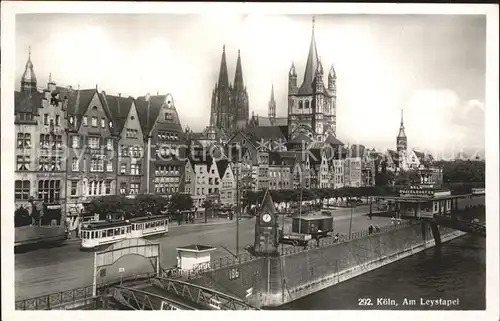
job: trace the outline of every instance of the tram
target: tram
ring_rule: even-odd
[[[81,250],[87,250],[98,249],[125,239],[146,237],[156,235],[164,235],[168,233],[168,216],[159,215],[157,216],[151,216],[135,218],[129,220],[107,221],[92,222],[82,226],[80,235],[81,237]]]

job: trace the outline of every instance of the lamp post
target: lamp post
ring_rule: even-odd
[[[236,208],[236,255],[239,256],[239,222],[240,202],[240,186],[239,173],[242,168],[242,162],[238,167],[236,173],[236,203],[237,201]]]
[[[349,231],[349,239],[351,239],[352,225],[353,209],[353,205],[351,202],[350,206],[351,210],[350,211],[350,216]]]
[[[299,227],[298,232],[300,235],[301,231],[301,214],[302,206],[303,190],[303,186],[304,178],[301,172],[300,187],[300,192],[299,209]]]

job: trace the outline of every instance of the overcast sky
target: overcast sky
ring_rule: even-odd
[[[219,71],[222,47],[225,43],[230,78],[233,82],[238,48],[241,52],[244,79],[249,93],[250,111],[266,116],[271,87],[274,83],[278,116],[287,116],[287,79],[290,66],[294,61],[301,84],[311,36],[312,15],[258,16],[254,15],[238,16],[141,14],[137,15],[96,15],[38,14],[34,15],[18,15],[16,21],[16,81],[18,87],[31,44],[32,60],[40,86],[46,84],[50,72],[59,86],[99,87],[109,93],[136,96],[148,93],[172,93],[183,125],[199,131],[208,124],[212,91]],[[404,109],[406,131],[410,147],[436,149],[469,146],[484,146],[484,123],[486,20],[484,16],[420,15],[316,15],[315,33],[318,52],[326,70],[333,64],[337,72],[337,136],[342,142],[359,143],[378,148],[394,148],[399,126],[400,110]]]

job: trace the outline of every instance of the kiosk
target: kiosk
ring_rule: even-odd
[[[196,244],[186,246],[180,247],[177,248],[177,267],[182,270],[190,270],[198,264],[203,263],[210,262],[211,258],[211,252],[217,249],[214,247]]]

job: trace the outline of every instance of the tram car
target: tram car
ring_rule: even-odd
[[[100,249],[125,239],[164,235],[168,233],[168,220],[167,216],[160,215],[158,216],[151,216],[135,218],[128,220],[106,221],[93,222],[83,225],[80,232],[81,240],[81,250],[95,250]]]

